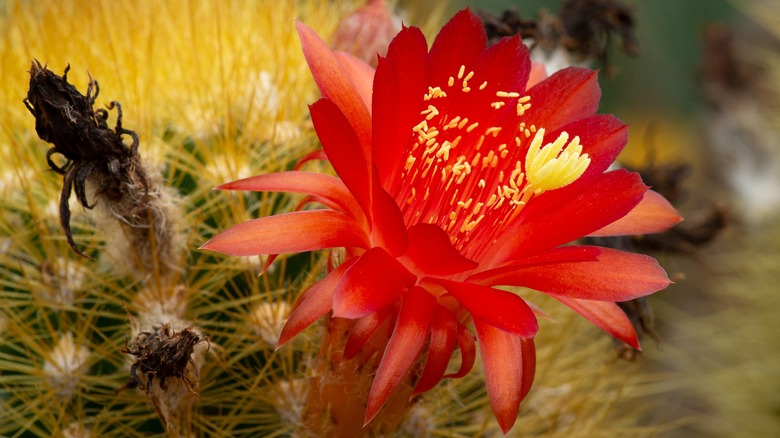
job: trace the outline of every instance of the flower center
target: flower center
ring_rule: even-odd
[[[456,76],[450,76],[445,87],[431,87],[423,97],[428,106],[421,113],[421,122],[414,127],[405,152],[406,159],[402,175],[403,184],[395,197],[402,209],[407,227],[422,222],[438,225],[448,233],[454,246],[467,257],[478,258],[518,216],[529,201],[547,191],[562,188],[577,180],[586,170],[590,162],[576,136],[569,142],[569,134],[563,131],[553,142],[544,144],[545,129],[527,125],[522,120],[531,108],[530,96],[522,96],[519,92],[502,90],[484,81],[472,89],[471,84],[478,82],[473,71],[467,73],[462,65]]]

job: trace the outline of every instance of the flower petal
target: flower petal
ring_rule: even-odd
[[[385,308],[359,319],[351,330],[347,341],[344,348],[344,358],[348,360],[355,356],[365,345],[378,329],[394,315],[393,309],[389,306]]]
[[[334,55],[344,71],[351,80],[354,87],[370,114],[372,105],[372,87],[374,76],[374,69],[369,65],[360,59],[348,53],[340,51],[335,51]]]
[[[401,212],[394,200],[379,184],[374,185],[373,204],[373,220],[371,234],[371,240],[376,246],[380,246],[384,248],[394,256],[399,257],[407,250],[408,242],[407,232]]]
[[[440,284],[466,308],[473,317],[479,318],[492,325],[504,331],[510,332],[524,338],[532,338],[538,330],[538,323],[532,310],[521,297],[509,292],[479,285],[438,279],[436,282]]]
[[[328,206],[350,214],[357,219],[361,219],[363,216],[359,206],[352,195],[342,181],[334,177],[319,173],[296,171],[269,173],[250,177],[220,185],[215,189],[224,190],[234,190],[268,192],[283,192],[304,193],[313,195],[328,202]]]
[[[414,272],[429,276],[447,276],[476,268],[479,264],[462,256],[452,245],[447,234],[436,225],[421,223],[411,227],[408,231],[409,245],[405,255],[401,258],[401,262],[408,266]]]
[[[683,220],[673,206],[662,196],[649,189],[644,195],[643,199],[626,215],[614,222],[588,235],[596,237],[622,235],[635,235],[657,233],[665,231]]]
[[[492,258],[495,264],[507,262],[573,241],[595,231],[624,216],[639,203],[647,189],[638,175],[621,169],[603,174],[587,188],[575,196],[555,205],[546,205],[543,211],[537,210],[531,213],[521,222],[509,229],[502,239],[504,244],[494,246],[497,255]],[[527,209],[532,210],[535,202],[544,202],[546,193],[530,202]]]
[[[418,123],[421,101],[427,90],[427,63],[428,47],[424,35],[417,27],[404,27],[391,43],[386,58],[380,58],[374,82],[373,121],[373,148],[374,160],[382,185],[386,190],[395,191],[393,181],[400,182],[398,169],[403,152],[414,125]]]
[[[404,289],[410,287],[417,278],[409,272],[393,257],[380,247],[374,247],[365,252],[359,259],[345,274],[337,288],[333,302],[334,316],[353,319],[360,318],[379,310],[399,300]]]
[[[636,349],[640,349],[639,343],[635,329],[627,315],[617,304],[610,302],[586,300],[582,300],[556,295],[551,295],[557,300],[563,303],[615,338],[626,343]]]
[[[313,124],[325,152],[336,173],[356,199],[365,213],[367,217],[371,218],[371,183],[369,177],[369,166],[360,150],[361,146],[357,137],[345,116],[334,103],[323,97],[309,107]]]
[[[248,256],[269,254],[292,253],[338,247],[355,247],[366,248],[369,244],[367,236],[355,223],[353,219],[342,213],[331,210],[312,210],[308,211],[294,212],[259,218],[235,225],[217,235],[204,244],[199,248],[234,256]]]
[[[535,370],[535,352],[533,339],[524,339],[511,333],[506,332],[478,318],[474,318],[474,323],[480,345],[480,355],[482,359],[488,395],[491,407],[502,431],[506,434],[512,427],[516,421],[520,404],[529,391],[533,381]]]
[[[537,85],[528,90],[528,94],[531,98],[531,108],[527,115],[528,119],[527,124],[545,128],[549,132],[553,132],[572,122],[594,115],[598,108],[601,93],[597,78],[597,72],[586,68],[576,67],[570,67],[558,71]]]
[[[355,262],[356,258],[348,260],[331,272],[323,279],[315,283],[302,293],[293,307],[282,330],[277,346],[279,348],[325,314],[332,309],[333,296],[337,286],[347,269]]]
[[[431,70],[430,82],[434,84],[446,84],[449,76],[458,72],[461,65],[469,65],[486,49],[487,39],[483,25],[479,17],[466,8],[453,16],[445,26],[440,30],[431,47],[429,57],[429,63]]]
[[[515,271],[497,275],[492,278],[492,284],[512,285],[528,287],[552,295],[580,299],[617,302],[631,300],[665,288],[671,283],[666,274],[654,258],[644,255],[625,252],[608,248],[602,248],[597,261],[591,261],[572,263],[557,263],[519,268]]]
[[[443,377],[447,378],[459,378],[463,377],[469,373],[473,367],[476,357],[476,350],[474,338],[468,328],[462,324],[458,323],[457,338],[458,346],[461,352],[461,364],[459,370],[454,373],[448,374]]]
[[[491,281],[494,277],[520,268],[553,263],[564,263],[588,261],[595,261],[602,248],[595,246],[578,245],[554,248],[542,253],[516,259],[499,266],[493,267],[477,273],[467,278],[468,282],[474,283],[486,286],[491,286],[498,283]]]
[[[447,310],[441,307],[437,307],[432,323],[431,328],[430,346],[424,369],[413,391],[413,396],[432,389],[443,378],[452,355],[455,346],[458,324],[454,316]]]
[[[301,22],[297,22],[296,26],[302,45],[303,52],[315,81],[323,96],[334,102],[349,121],[362,147],[362,155],[366,163],[371,163],[371,118],[368,107],[364,103],[359,90],[350,76],[356,72],[352,68],[345,69],[342,62],[320,37],[310,28]],[[363,79],[359,74],[355,81],[359,82]]]
[[[427,339],[436,305],[436,299],[424,289],[418,286],[406,293],[402,301],[397,322],[376,373],[368,399],[366,411],[365,425],[373,419],[415,362]]]

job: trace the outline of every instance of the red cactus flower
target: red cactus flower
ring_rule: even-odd
[[[235,256],[285,253],[345,247],[349,258],[300,296],[281,334],[280,346],[331,310],[334,317],[357,319],[344,355],[355,354],[388,317],[396,321],[368,395],[366,422],[371,420],[427,347],[427,358],[414,392],[427,391],[443,378],[464,376],[474,363],[476,348],[469,326],[474,323],[491,406],[503,432],[515,423],[520,403],[531,387],[535,368],[534,337],[538,327],[534,308],[516,294],[492,287],[498,285],[523,286],[551,295],[621,341],[639,348],[634,328],[615,302],[629,300],[663,289],[670,281],[652,257],[599,247],[568,244],[584,236],[661,232],[681,219],[664,199],[646,188],[637,174],[622,170],[607,170],[627,141],[627,127],[612,115],[595,115],[600,95],[595,71],[571,67],[529,87],[530,62],[528,52],[517,37],[506,39],[488,48],[480,20],[467,9],[455,15],[441,31],[429,51],[424,35],[415,27],[404,28],[391,43],[386,57],[380,58],[376,72],[347,54],[331,51],[309,27],[297,25],[306,58],[323,97],[310,107],[312,120],[325,152],[312,155],[329,161],[340,178],[298,170],[257,176],[220,186],[226,190],[281,191],[305,193],[322,208],[263,217],[231,227],[206,243],[203,248]],[[461,351],[461,369],[447,376],[446,369],[456,347]]]

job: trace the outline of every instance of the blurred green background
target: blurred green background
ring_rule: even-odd
[[[705,0],[635,0],[622,3],[635,6],[636,29],[641,47],[640,55],[632,58],[612,50],[610,60],[615,67],[615,75],[611,78],[602,78],[601,83],[604,93],[601,112],[615,112],[625,120],[625,114],[671,112],[677,115],[689,115],[697,106],[701,99],[697,83],[697,71],[700,65],[699,36],[703,24],[713,22],[727,23],[741,21],[743,17],[739,9],[743,1]],[[484,10],[497,15],[504,9],[515,8],[523,18],[533,18],[542,7],[553,13],[559,9],[560,0],[460,0],[458,6],[467,6],[474,10]]]

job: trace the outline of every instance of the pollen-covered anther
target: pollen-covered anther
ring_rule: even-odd
[[[576,181],[587,169],[591,161],[587,154],[582,154],[582,147],[579,143],[579,137],[574,137],[569,143],[569,134],[564,130],[555,141],[542,147],[544,133],[544,129],[539,129],[532,142],[527,153],[525,163],[525,173],[529,188],[536,194],[564,187]]]

